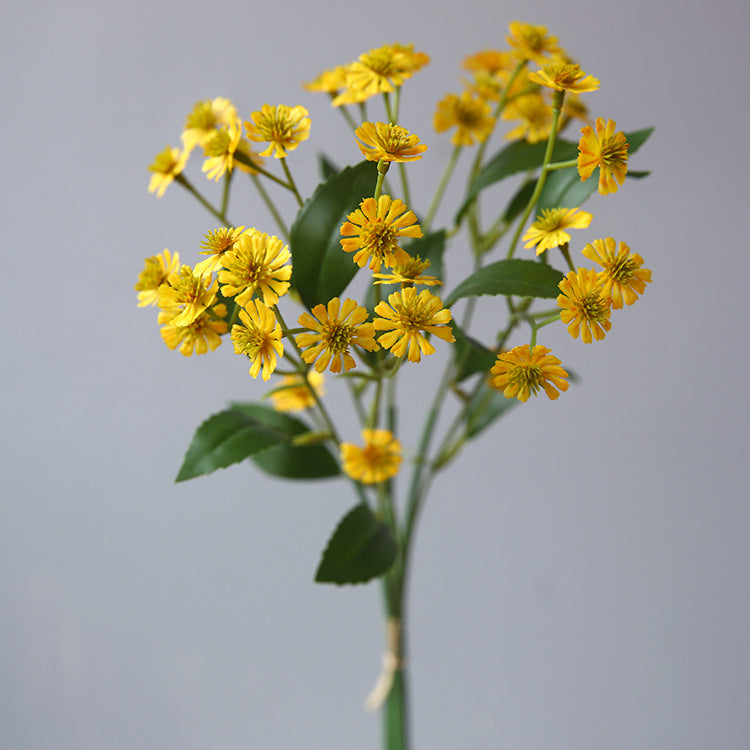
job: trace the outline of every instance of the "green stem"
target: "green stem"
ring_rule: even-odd
[[[250,174],[251,179],[263,201],[276,222],[281,234],[286,241],[289,242],[289,232],[283,218],[277,209],[273,201],[260,180],[255,174]]]
[[[217,209],[210,203],[199,193],[188,179],[184,175],[180,174],[175,177],[175,182],[181,185],[198,200],[200,204],[227,227],[232,226],[224,214]]]
[[[293,192],[297,200],[300,207],[302,207],[304,203],[298,191],[285,157],[281,157],[280,161],[287,178],[288,182],[289,189]]]
[[[424,234],[428,234],[433,220],[451,177],[455,169],[462,147],[461,145],[455,145],[448,163],[444,171],[433,198],[427,214],[422,226]]]
[[[553,115],[553,120],[550,135],[548,139],[540,174],[533,192],[522,215],[508,250],[507,259],[511,259],[515,251],[515,248],[531,212],[536,204],[543,188],[556,139],[558,121],[560,116],[563,100],[564,92],[555,92]]]

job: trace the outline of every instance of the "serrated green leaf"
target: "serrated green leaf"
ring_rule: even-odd
[[[382,575],[393,565],[397,551],[396,542],[388,524],[377,519],[367,505],[359,504],[344,516],[333,533],[322,556],[315,578],[317,583],[354,584],[364,583]]]
[[[293,268],[291,282],[292,286],[299,294],[304,304],[309,308],[319,303],[324,303],[341,294],[359,269],[350,255],[343,251],[340,244],[340,228],[348,213],[356,209],[363,198],[372,195],[377,176],[375,163],[365,161],[353,167],[348,167],[335,174],[319,186],[298,213],[290,232],[290,244]]]
[[[466,437],[471,440],[490,426],[511,409],[519,403],[518,399],[505,397],[501,392],[485,383],[475,393],[467,409],[466,428]]]
[[[175,481],[179,482],[203,475],[239,462],[257,453],[286,440],[286,436],[255,418],[250,414],[231,408],[210,417],[200,425],[194,435]]]
[[[252,403],[235,403],[233,408],[262,424],[275,433],[283,435],[284,439],[268,446],[250,456],[255,464],[267,473],[278,477],[290,479],[309,479],[335,477],[341,474],[339,463],[327,447],[320,443],[308,445],[293,444],[295,437],[316,432],[301,420],[284,413],[280,413],[265,405]]]
[[[499,261],[484,267],[461,282],[445,300],[445,306],[450,307],[459,299],[470,296],[487,295],[513,295],[543,298],[555,298],[560,293],[558,285],[563,278],[563,274],[550,266],[533,260],[512,259]]]

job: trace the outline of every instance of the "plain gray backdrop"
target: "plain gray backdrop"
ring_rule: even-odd
[[[361,706],[379,671],[382,640],[378,586],[338,588],[312,584],[318,556],[336,522],[354,502],[347,483],[294,484],[273,480],[244,464],[178,486],[172,482],[195,426],[233,398],[258,399],[265,390],[227,344],[207,357],[186,359],[162,345],[153,310],[137,309],[133,286],[145,258],[168,247],[193,263],[198,242],[216,222],[175,185],[159,200],[146,192],[149,162],[169,142],[176,144],[186,114],[198,99],[229,96],[245,118],[264,103],[302,104],[310,109],[313,133],[291,162],[305,193],[315,185],[315,154],[325,150],[342,164],[360,159],[341,117],[300,82],[385,42],[413,42],[433,59],[405,88],[401,120],[431,147],[412,169],[415,196],[428,196],[452,147],[430,127],[436,101],[460,87],[461,59],[482,48],[503,47],[508,22],[517,19],[544,24],[603,86],[586,97],[593,114],[612,118],[626,131],[656,125],[656,133],[631,164],[654,174],[586,205],[596,218],[581,240],[610,235],[627,242],[653,271],[653,283],[635,307],[618,313],[606,341],[586,347],[559,327],[541,338],[584,379],[554,403],[541,397],[517,409],[439,478],[425,511],[417,540],[412,582],[410,658],[415,748],[512,748],[516,750],[738,750],[750,746],[747,441],[747,120],[746,75],[748,5],[740,0],[609,3],[598,1],[352,3],[279,0],[273,3],[73,2],[5,3],[2,26],[3,260],[2,497],[0,504],[0,747],[10,750],[232,750],[242,748],[378,748],[380,721]],[[276,231],[262,205],[247,192],[231,205],[236,222]],[[412,373],[405,380],[417,413],[425,393]],[[407,413],[403,434],[412,447],[415,427]],[[420,373],[437,372],[438,356],[421,364]],[[354,421],[340,410],[351,440]]]

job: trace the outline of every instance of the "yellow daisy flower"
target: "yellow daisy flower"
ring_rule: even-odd
[[[600,85],[599,80],[581,70],[579,65],[572,63],[552,63],[535,72],[528,73],[528,79],[533,82],[557,91],[569,91],[577,93],[583,93],[597,90]]]
[[[179,253],[170,254],[169,250],[165,249],[162,255],[151,256],[145,259],[144,269],[139,275],[135,288],[138,293],[138,307],[158,304],[158,290],[166,281],[169,275],[176,271],[179,267]]]
[[[532,224],[521,239],[527,243],[523,246],[528,249],[536,244],[536,254],[539,255],[548,249],[560,246],[570,241],[570,235],[564,230],[574,228],[588,228],[593,217],[591,214],[578,208],[554,208],[552,209],[543,209],[541,214]]]
[[[419,142],[419,137],[400,126],[381,122],[365,122],[355,130],[355,135],[362,142],[357,144],[363,155],[370,161],[403,162],[413,161],[421,159],[423,152],[427,150],[427,146]]]
[[[439,102],[433,120],[433,125],[436,132],[440,133],[456,126],[456,131],[451,138],[451,144],[472,146],[475,141],[482,142],[488,137],[494,128],[495,120],[492,116],[490,105],[484,100],[475,96],[469,91],[463,91],[460,97],[454,94],[449,94]]]
[[[462,61],[462,67],[467,70],[477,73],[484,73],[494,76],[508,77],[516,65],[516,61],[511,52],[492,49],[487,49],[468,56]]]
[[[163,151],[156,155],[153,162],[148,168],[153,173],[150,180],[148,190],[151,193],[156,192],[158,198],[162,197],[167,188],[179,174],[181,174],[188,160],[189,152],[168,146]]]
[[[547,63],[550,59],[562,56],[564,51],[558,46],[556,37],[547,34],[547,28],[543,26],[538,26],[518,21],[514,21],[509,24],[510,35],[505,38],[517,57],[535,62],[540,65]]]
[[[365,446],[361,448],[351,443],[341,443],[340,448],[343,471],[351,478],[366,484],[372,484],[385,481],[393,477],[398,473],[402,459],[402,449],[400,443],[388,429],[364,429],[361,434]]]
[[[228,125],[215,130],[206,141],[203,148],[206,158],[201,170],[206,173],[208,178],[218,181],[226,172],[231,172],[235,166],[248,173],[257,173],[256,171],[241,162],[235,160],[234,156],[237,151],[245,154],[252,162],[261,165],[262,159],[254,153],[247,142],[242,139],[241,121],[239,117]]]
[[[181,326],[173,323],[178,312],[174,310],[163,310],[159,312],[158,322],[162,326],[161,335],[166,345],[173,350],[179,345],[179,352],[185,356],[191,356],[194,352],[199,355],[205,354],[209,349],[213,351],[221,344],[221,335],[226,333],[228,329],[227,323],[223,320],[227,313],[226,305],[221,303],[205,310],[187,325]]]
[[[158,306],[164,311],[168,311],[174,314],[169,323],[176,326],[186,326],[191,323],[210,306],[214,303],[218,290],[218,282],[195,274],[192,268],[187,265],[182,265],[179,270],[172,272],[158,290]]]
[[[541,387],[551,400],[557,400],[560,391],[566,391],[568,374],[561,366],[561,361],[550,353],[550,349],[539,345],[532,347],[523,344],[507,352],[500,353],[494,365],[491,369],[492,377],[489,384],[501,391],[506,398],[516,398],[523,402],[527,401],[530,395],[536,396]]]
[[[547,140],[551,132],[553,120],[553,109],[538,92],[532,94],[521,96],[511,101],[502,113],[501,118],[505,120],[521,120],[520,124],[504,135],[506,139],[511,140],[524,138],[529,144]]]
[[[598,273],[598,279],[601,286],[602,295],[611,299],[613,308],[621,309],[623,304],[632,305],[645,290],[646,284],[652,281],[652,271],[642,267],[644,260],[638,253],[630,253],[630,249],[624,242],[620,242],[617,248],[613,238],[609,237],[604,239],[598,239],[586,245],[582,251],[584,256],[601,266],[604,270]]]
[[[236,302],[241,306],[245,307],[256,292],[260,292],[266,305],[271,306],[276,304],[279,297],[286,293],[290,285],[292,266],[288,262],[291,256],[289,250],[278,237],[269,235],[254,229],[242,233],[236,241],[233,248],[225,253],[222,260],[223,269],[218,272],[218,279],[221,285],[222,294],[228,297],[237,295]]]
[[[400,283],[404,288],[420,284],[431,286],[444,284],[438,278],[431,276],[425,276],[421,274],[430,266],[430,260],[421,260],[420,256],[415,256],[393,266],[391,273],[373,273],[373,278],[376,279],[375,284],[393,284]]]
[[[596,131],[587,125],[580,131],[582,135],[578,145],[579,152],[577,166],[582,181],[587,180],[598,166],[600,171],[598,186],[598,192],[603,195],[617,192],[618,186],[623,184],[627,173],[628,145],[623,131],[615,133],[616,122],[608,119],[605,124],[604,118],[598,117],[596,121]]]
[[[593,339],[602,340],[611,327],[610,317],[611,301],[602,292],[597,273],[594,269],[578,268],[576,272],[571,271],[559,284],[562,294],[557,297],[557,305],[562,308],[561,319],[568,327],[568,331],[573,338],[578,338],[580,332],[583,343],[591,343]]]
[[[315,399],[303,379],[303,375],[285,375],[282,379],[280,386],[270,394],[274,409],[281,412],[301,411],[310,408],[315,405]],[[325,392],[323,386],[324,376],[312,368],[306,375],[307,381],[317,396],[321,397]]]
[[[228,125],[238,118],[236,109],[230,100],[222,97],[217,97],[212,100],[197,101],[192,111],[188,114],[183,132],[181,137],[185,151],[189,154],[196,146],[204,146],[217,128]]]
[[[311,81],[302,85],[307,91],[327,93],[333,96],[346,87],[347,66],[338,66],[332,69],[324,71]]]
[[[347,216],[347,221],[340,227],[342,249],[347,252],[356,252],[352,260],[362,268],[369,261],[369,268],[377,273],[383,264],[390,267],[408,260],[409,256],[399,245],[399,238],[404,237],[418,238],[424,236],[413,211],[408,211],[406,206],[400,199],[392,200],[388,195],[381,195],[377,201],[373,198],[367,198],[362,201],[359,208]]]
[[[257,299],[251,301],[239,311],[240,324],[232,325],[231,336],[236,353],[248,356],[252,363],[249,372],[252,378],[256,378],[262,368],[262,377],[264,381],[268,380],[277,366],[277,357],[283,357],[282,329],[273,312],[263,301]]]
[[[351,299],[346,299],[342,305],[339,298],[335,296],[327,305],[319,304],[312,308],[311,313],[303,313],[298,320],[298,324],[314,332],[298,334],[295,338],[297,345],[303,350],[302,357],[307,364],[313,364],[316,371],[321,373],[330,365],[331,372],[340,373],[343,366],[344,372],[357,366],[350,352],[350,346],[355,345],[374,352],[379,348],[374,338],[374,325],[367,322],[368,312]]]
[[[418,294],[415,287],[403,289],[390,295],[387,303],[383,301],[376,306],[374,312],[381,317],[373,319],[375,330],[388,331],[377,338],[382,348],[389,349],[393,355],[399,357],[408,352],[408,361],[417,362],[421,361],[421,354],[433,354],[435,350],[423,333],[431,333],[448,342],[456,341],[448,325],[452,318],[450,311],[444,308],[441,299],[425,289]]]
[[[210,256],[196,264],[194,268],[194,274],[201,276],[208,276],[222,268],[223,259],[225,254],[234,248],[237,241],[246,228],[243,226],[235,228],[219,228],[206,234],[204,240],[200,245],[203,249],[198,253]],[[249,231],[257,231],[253,229]]]
[[[413,44],[407,45],[393,44],[374,49],[359,56],[358,60],[347,66],[346,89],[331,102],[336,106],[361,102],[379,93],[392,92],[398,86],[429,62],[429,57],[423,52],[414,52]]]
[[[260,152],[260,156],[273,156],[277,158],[284,158],[289,151],[296,149],[299,144],[308,139],[310,131],[310,122],[307,109],[299,105],[292,107],[284,105],[271,106],[266,104],[262,106],[261,110],[251,113],[252,122],[244,122],[248,137],[252,140],[258,142],[266,142],[270,144],[266,150]]]

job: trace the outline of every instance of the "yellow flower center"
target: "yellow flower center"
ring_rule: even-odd
[[[385,254],[391,251],[397,243],[397,233],[382,219],[377,219],[363,228],[362,237],[362,246],[371,256],[379,258],[383,261]]]
[[[472,107],[466,106],[466,104],[461,104],[456,111],[456,119],[460,124],[469,129],[477,127],[482,122],[482,112],[481,105]]]
[[[585,295],[580,301],[579,306],[582,317],[590,321],[597,322],[608,319],[609,304],[607,299],[601,297],[600,289],[594,289]]]
[[[186,119],[186,129],[192,129],[208,131],[216,127],[217,121],[210,102],[203,102],[196,106],[194,110],[190,113]]]
[[[220,130],[215,132],[207,143],[205,144],[204,149],[205,155],[209,157],[217,157],[227,155],[230,151],[231,135],[225,130]]]
[[[608,167],[611,167],[616,165],[626,163],[628,155],[627,143],[622,139],[615,136],[603,139],[600,146],[600,163]]]
[[[166,277],[162,269],[161,265],[156,258],[147,258],[145,262],[145,267],[139,276],[138,282],[135,287],[136,291],[144,291],[156,289],[164,282]]]
[[[323,334],[327,348],[335,355],[341,354],[346,352],[352,339],[355,335],[356,331],[354,327],[338,322],[329,323],[324,329]]]
[[[563,220],[568,210],[564,208],[559,208],[555,209],[543,209],[541,218],[537,219],[535,223],[537,228],[542,231],[551,232],[563,228]]]
[[[510,383],[516,385],[522,390],[529,390],[536,394],[544,380],[544,376],[542,368],[538,365],[534,364],[518,365],[514,367],[510,374]]]
[[[616,258],[610,263],[606,265],[607,274],[615,281],[622,284],[630,281],[638,267],[632,257],[628,256]]]

